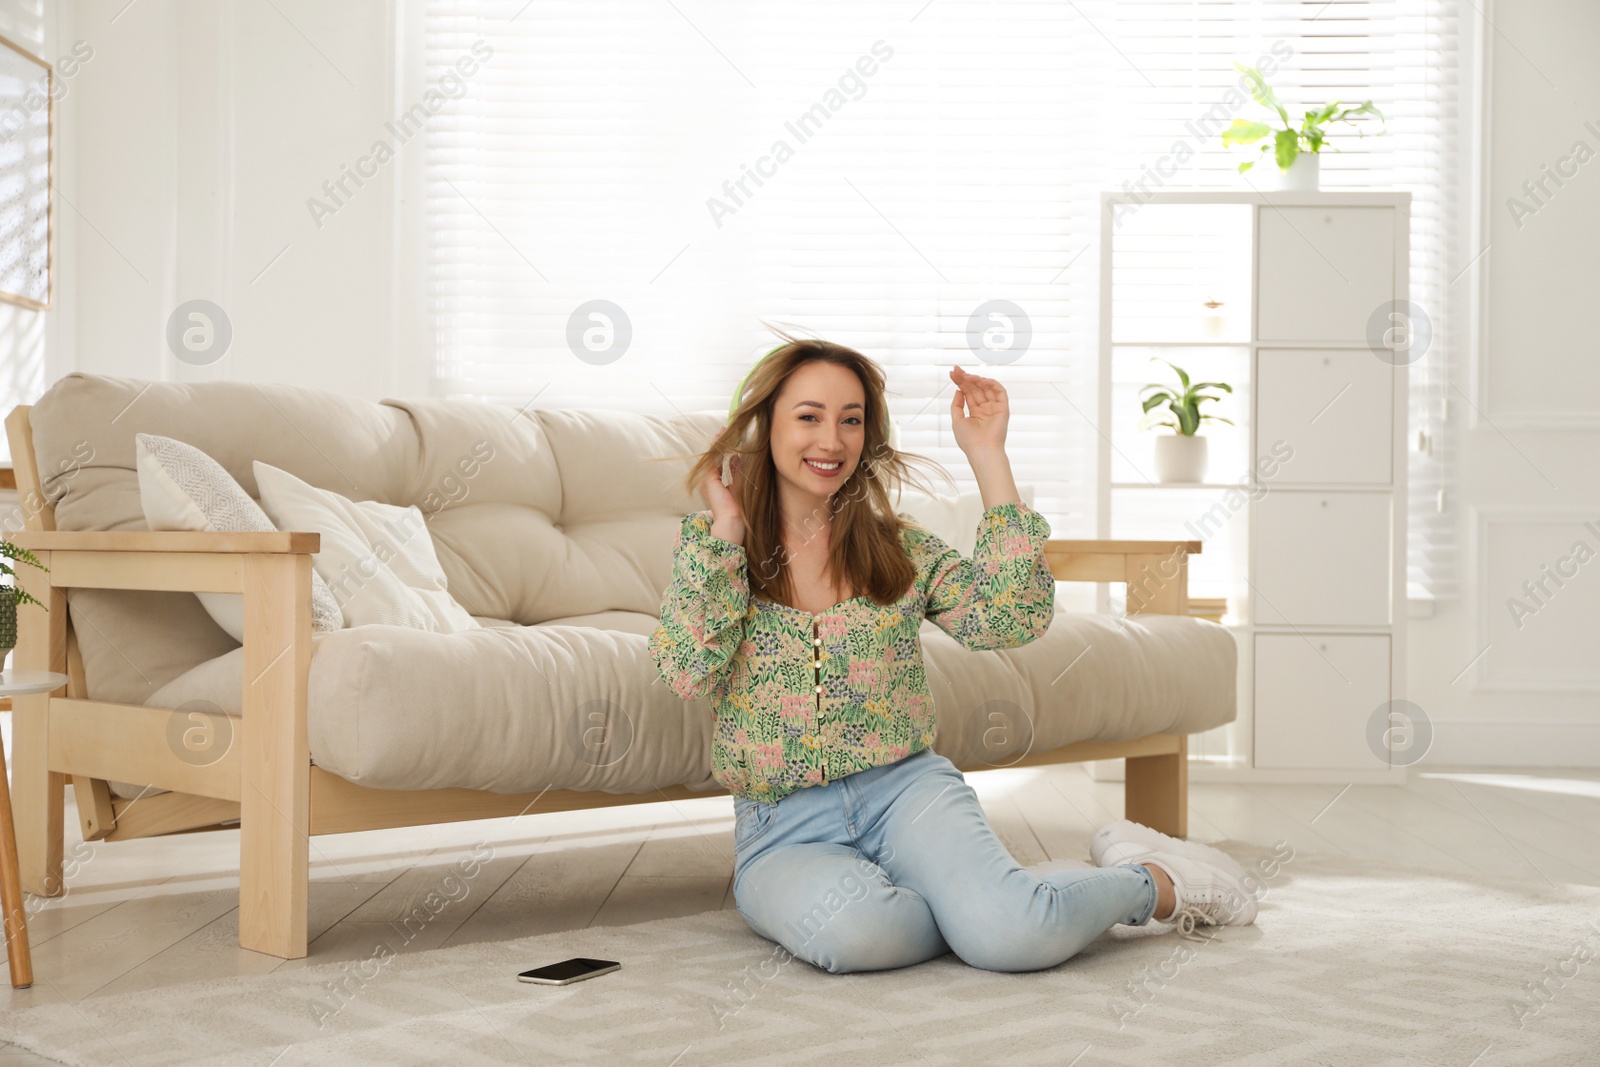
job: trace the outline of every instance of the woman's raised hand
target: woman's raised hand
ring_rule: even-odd
[[[976,452],[1003,451],[1009,417],[1009,400],[1003,385],[995,379],[973,375],[957,366],[949,374],[957,387],[951,406],[952,427],[956,442],[965,454],[971,456]]]

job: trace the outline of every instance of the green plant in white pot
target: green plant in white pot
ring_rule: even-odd
[[[1278,191],[1316,191],[1320,178],[1320,153],[1327,140],[1327,124],[1342,121],[1357,126],[1358,136],[1365,136],[1353,119],[1365,115],[1375,116],[1382,122],[1387,121],[1370,100],[1355,107],[1341,109],[1338,99],[1318,109],[1306,111],[1299,129],[1291,125],[1287,110],[1267,84],[1257,68],[1244,66],[1235,61],[1234,65],[1249,81],[1253,98],[1264,107],[1276,112],[1283,124],[1283,128],[1275,128],[1264,122],[1236,119],[1220,134],[1224,146],[1253,143],[1271,137],[1259,150],[1270,153],[1277,165]],[[1239,163],[1238,170],[1241,174],[1253,168],[1255,159]]]
[[[15,647],[17,635],[17,604],[30,602],[44,606],[39,600],[20,587],[13,584],[0,585],[0,662]],[[8,540],[0,539],[0,572],[14,579],[15,571],[5,560],[18,560],[49,571],[31,551],[17,546]]]
[[[1233,425],[1232,420],[1200,411],[1200,403],[1221,398],[1202,391],[1213,387],[1232,394],[1231,386],[1221,382],[1192,383],[1185,370],[1160,357],[1152,356],[1152,360],[1164,362],[1175,371],[1180,383],[1177,389],[1165,383],[1149,383],[1140,390],[1143,414],[1140,429],[1162,426],[1174,429],[1171,435],[1158,435],[1155,444],[1155,462],[1158,479],[1162,482],[1204,482],[1207,465],[1207,440],[1198,433],[1203,421],[1214,420]]]

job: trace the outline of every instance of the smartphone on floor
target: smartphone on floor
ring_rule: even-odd
[[[621,967],[619,962],[588,958],[571,958],[566,960],[521,972],[518,976],[519,981],[538,984],[565,985],[615,971]]]

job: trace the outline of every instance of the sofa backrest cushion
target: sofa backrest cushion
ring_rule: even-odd
[[[452,595],[475,616],[532,624],[568,616],[616,610],[656,615],[671,574],[672,545],[683,515],[703,505],[680,486],[689,461],[661,458],[693,450],[720,422],[709,412],[667,417],[619,411],[523,409],[465,400],[365,400],[311,388],[227,381],[176,383],[73,372],[54,383],[32,407],[30,418],[43,493],[61,530],[144,530],[133,444],[141,431],[190,443],[215,459],[254,500],[261,497],[252,466],[256,459],[347,497],[421,509]],[[236,646],[190,594],[84,589],[68,593],[90,697],[136,704],[183,672]]]

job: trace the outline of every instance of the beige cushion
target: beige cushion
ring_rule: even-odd
[[[135,444],[140,506],[151,530],[266,532],[285,528],[277,525],[218,463],[199,449],[172,438],[149,434],[137,434]],[[234,640],[243,642],[243,595],[202,591],[194,594],[210,615]],[[316,573],[312,579],[313,630],[336,630],[344,624],[332,591]]]
[[[337,493],[317,488],[279,468],[257,461],[252,465],[261,494],[262,508],[279,529],[319,532],[321,548],[312,558],[315,571],[333,591],[347,626],[381,623],[438,632],[454,632],[480,626],[450,595],[446,576],[440,566],[423,515],[415,505],[404,507],[373,501],[353,501]]]

